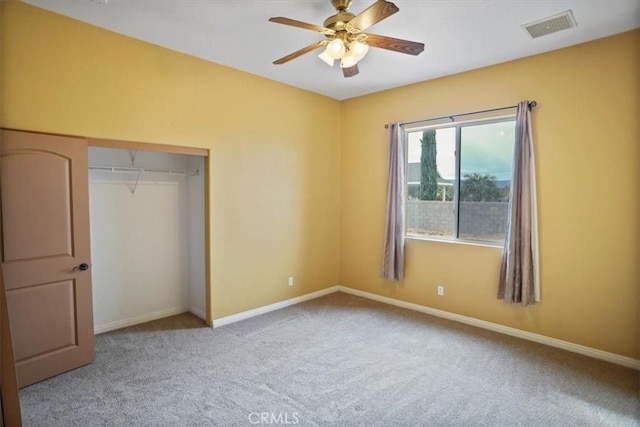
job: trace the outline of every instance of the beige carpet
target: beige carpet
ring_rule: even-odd
[[[23,419],[26,426],[241,426],[264,425],[336,426],[640,426],[639,376],[636,371],[568,352],[340,293],[334,294],[213,330],[191,315],[182,315],[97,336],[97,362],[21,390]]]

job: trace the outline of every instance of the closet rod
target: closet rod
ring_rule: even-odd
[[[193,171],[174,170],[152,169],[148,169],[128,167],[118,167],[96,166],[89,166],[89,170],[96,170],[115,173],[161,173],[175,175],[180,175],[199,176],[199,170]]]

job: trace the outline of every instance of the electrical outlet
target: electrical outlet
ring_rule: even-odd
[[[444,296],[444,286],[440,285],[438,285],[437,288],[437,295],[440,296]]]
[[[291,275],[288,279],[288,286],[290,286],[290,287],[294,285],[294,277],[292,276]]]

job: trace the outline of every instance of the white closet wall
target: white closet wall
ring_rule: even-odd
[[[204,243],[198,239],[198,233],[204,226],[204,186],[202,174],[195,176],[151,173],[138,175],[134,173],[115,173],[90,170],[90,204],[94,329],[98,333],[191,310],[200,316],[205,313],[204,288]],[[201,171],[202,158],[189,159],[191,156],[90,147],[89,152],[89,166],[129,167],[170,170]]]

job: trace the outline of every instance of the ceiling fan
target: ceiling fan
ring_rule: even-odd
[[[344,77],[352,77],[359,73],[357,64],[367,53],[370,46],[412,55],[419,55],[424,49],[424,44],[416,42],[361,32],[399,11],[396,5],[388,1],[378,0],[357,16],[347,10],[353,1],[349,0],[330,0],[337,13],[324,20],[323,27],[283,17],[273,17],[268,21],[316,31],[324,35],[324,39],[274,61],[275,65],[280,65],[319,48],[327,46],[325,50],[318,57],[332,67],[335,60],[340,60],[340,64]]]

